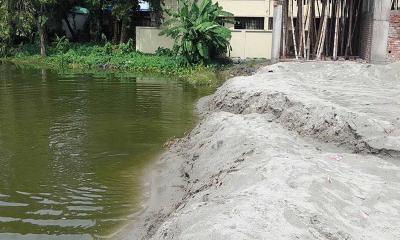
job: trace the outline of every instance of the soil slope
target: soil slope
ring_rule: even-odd
[[[385,66],[351,63],[282,63],[260,69],[254,76],[234,78],[228,81],[212,96],[202,99],[198,105],[203,120],[188,136],[175,142],[156,164],[148,176],[149,192],[145,210],[120,238],[127,239],[333,239],[337,240],[362,239],[400,239],[400,101],[400,64],[394,64]]]

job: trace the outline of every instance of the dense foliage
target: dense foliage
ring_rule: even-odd
[[[48,48],[48,57],[42,58],[39,53],[38,45],[28,44],[22,45],[12,53],[13,57],[5,60],[21,64],[32,64],[41,67],[49,67],[54,69],[67,68],[103,69],[112,70],[116,70],[157,73],[164,75],[169,75],[180,78],[194,85],[210,85],[217,84],[217,79],[215,66],[199,66],[183,67],[175,57],[171,56],[171,51],[164,49],[159,49],[158,54],[152,55],[140,53],[135,51],[132,39],[125,43],[115,45],[108,42],[102,45],[96,44],[78,44],[69,42],[67,38],[58,38],[60,39]]]
[[[87,8],[90,12],[88,27],[89,36],[85,41],[99,42],[102,37],[108,35],[107,40],[112,40],[116,43],[122,43],[127,41],[129,37],[127,33],[131,19],[138,13],[139,7],[139,0],[40,0],[0,0],[0,56],[5,56],[7,47],[15,44],[36,42],[41,48],[42,57],[46,55],[46,47],[50,39],[54,39],[55,34],[58,30],[59,35],[65,35],[61,31],[60,26],[65,22],[72,36],[71,41],[81,41],[82,37],[71,27],[72,23],[69,22],[68,17],[74,7],[79,6]],[[160,0],[150,0],[151,6],[155,12],[160,11]],[[104,24],[105,16],[111,24]],[[50,34],[50,27],[52,32]]]
[[[217,3],[213,4],[210,0],[180,0],[178,11],[167,11],[170,18],[163,24],[164,29],[160,34],[169,36],[175,39],[175,44],[174,49],[176,53],[186,65],[201,63],[208,63],[214,54],[215,55],[226,53],[230,47],[229,41],[231,37],[231,33],[230,30],[220,24],[221,17],[227,17],[233,15],[224,11]]]
[[[5,55],[5,54],[7,50],[7,45],[9,44],[10,38],[10,26],[9,22],[10,18],[8,9],[8,5],[6,1],[4,3],[0,4],[0,56]]]
[[[214,83],[217,78],[215,74],[215,66],[209,64],[212,57],[225,52],[229,49],[230,31],[218,23],[221,16],[231,16],[223,10],[218,4],[214,4],[209,0],[200,1],[182,0],[178,13],[169,13],[171,18],[165,22],[166,30],[163,32],[177,40],[173,50],[159,48],[155,55],[144,54],[135,51],[135,42],[129,38],[128,30],[137,13],[139,17],[139,0],[0,0],[0,61],[4,60],[54,68],[94,68],[130,70],[144,72],[150,71],[154,73],[169,74],[183,78],[195,84],[207,84]],[[83,33],[71,27],[71,19],[76,9],[88,9],[88,21]],[[161,22],[161,15],[157,15],[161,9],[161,0],[148,0],[153,10],[151,14],[155,14]],[[65,26],[68,30],[68,39],[66,30]]]
[[[0,12],[1,16],[0,21],[0,41],[3,48],[13,44],[16,39],[27,39],[31,38],[32,34],[37,33],[37,36],[40,40],[41,52],[43,56],[45,55],[46,35],[46,25],[52,8],[57,2],[57,0],[5,0],[0,2]],[[5,50],[1,51],[2,55],[6,54]]]

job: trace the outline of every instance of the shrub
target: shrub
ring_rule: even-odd
[[[123,43],[119,44],[119,50],[124,54],[133,52],[137,49],[135,49],[135,44],[133,40],[131,39],[130,39],[126,42],[128,43]]]
[[[8,55],[8,51],[7,50],[8,46],[5,44],[0,42],[0,57],[3,57]]]
[[[164,30],[159,34],[169,36],[175,39],[174,50],[176,55],[183,59],[184,64],[189,65],[200,63],[209,63],[212,57],[213,57],[212,52],[216,54],[225,53],[230,47],[229,41],[231,37],[231,33],[230,30],[220,24],[218,19],[223,16],[226,17],[233,15],[224,11],[217,3],[213,4],[210,0],[204,0],[200,1],[196,0],[181,0],[179,3],[179,8],[177,12],[166,11],[170,18],[163,25]]]
[[[182,79],[194,85],[213,85],[218,84],[214,65],[207,66],[199,65],[182,67],[180,58],[175,57],[170,55],[171,50],[160,49],[158,55],[150,55],[132,51],[128,49],[122,50],[120,45],[113,45],[110,43],[95,45],[97,44],[85,44],[69,43],[68,48],[63,44],[64,40],[53,43],[48,49],[48,55],[45,59],[40,56],[40,52],[38,46],[33,44],[27,44],[19,46],[13,50],[12,57],[7,59],[17,63],[31,65],[38,67],[49,67],[53,69],[75,68],[88,69],[92,68],[111,69],[118,69],[128,71],[167,75]]]
[[[155,55],[160,56],[170,56],[170,57],[174,56],[174,54],[173,50],[166,48],[160,47],[156,50]]]
[[[104,44],[103,52],[108,55],[112,54],[113,48],[112,44],[110,42],[106,42],[105,46]]]
[[[65,53],[70,49],[71,45],[69,39],[64,36],[60,38],[57,34],[56,37],[56,41],[53,43],[58,54],[59,53],[63,54]]]

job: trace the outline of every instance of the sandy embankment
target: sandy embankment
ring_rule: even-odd
[[[147,208],[139,217],[137,223],[121,238],[130,239],[344,239],[400,239],[400,65],[378,66],[350,63],[283,63],[264,68],[252,77],[239,77],[229,80],[215,94],[200,101],[199,108],[203,116],[201,123],[186,137],[176,142],[155,166],[149,178],[150,190]]]

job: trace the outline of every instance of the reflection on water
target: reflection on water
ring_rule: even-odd
[[[181,135],[193,126],[195,119],[193,112],[193,104],[199,97],[209,93],[210,89],[196,89],[174,80],[114,73],[60,74],[44,70],[27,69],[12,65],[0,65],[0,239],[90,239],[94,236],[101,236],[109,234],[125,221],[129,216],[137,210],[140,199],[140,176],[144,167],[159,153],[162,143],[170,137]]]

